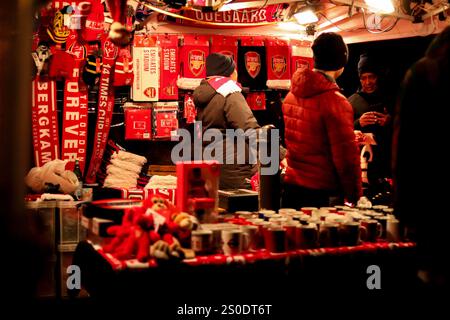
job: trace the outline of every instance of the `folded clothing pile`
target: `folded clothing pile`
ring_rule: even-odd
[[[120,150],[121,151],[116,152],[111,155],[110,163],[107,167],[106,171],[107,175],[104,183],[104,187],[117,188],[136,188],[138,179],[144,165],[146,164],[147,160],[145,157],[141,156],[128,152]]]
[[[145,187],[145,189],[150,189],[165,188],[167,189],[172,188],[176,188],[177,184],[177,178],[176,176],[168,175],[153,175],[150,179],[148,183]]]

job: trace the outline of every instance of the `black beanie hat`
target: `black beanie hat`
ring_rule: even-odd
[[[211,53],[206,59],[206,77],[213,76],[223,76],[227,77],[231,75],[235,69],[235,64],[232,58],[228,56],[218,53]]]
[[[362,54],[361,56],[360,54],[360,59],[358,65],[358,72],[359,76],[364,73],[372,73],[377,74],[381,71],[376,61],[372,57],[367,54]]]
[[[328,71],[335,71],[340,69],[345,66],[348,60],[348,50],[347,46],[340,35],[335,33],[323,33],[317,37],[313,43],[312,48],[314,55],[314,67],[321,70]]]

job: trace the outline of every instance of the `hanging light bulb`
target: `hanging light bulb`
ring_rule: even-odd
[[[308,10],[303,10],[298,12],[294,14],[295,19],[297,20],[298,24],[303,25],[305,25],[315,23],[319,20],[317,16],[311,9],[306,9]]]
[[[384,14],[392,13],[396,10],[392,2],[392,0],[365,0],[365,3],[370,7],[373,12],[378,13],[386,13]]]

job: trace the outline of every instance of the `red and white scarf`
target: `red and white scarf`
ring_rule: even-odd
[[[75,160],[78,159],[79,161],[81,172],[84,172],[86,159],[88,116],[88,99],[87,88],[80,80],[80,68],[82,63],[86,57],[86,47],[76,42],[75,42],[68,48],[68,53],[74,56],[75,61],[71,76],[66,78],[64,93],[64,103],[62,139],[61,159],[70,161],[67,167],[68,170],[73,170]]]
[[[118,49],[108,38],[104,43],[103,48],[103,61],[101,77],[100,77],[97,121],[96,125],[94,146],[88,171],[85,179],[87,183],[94,183],[96,180],[96,174],[101,164],[107,141],[111,124],[114,105],[114,88],[112,84],[113,74],[115,63],[117,57]]]
[[[52,80],[43,80],[38,76],[32,83],[32,126],[34,153],[34,157],[36,166],[39,167],[52,160],[59,158],[59,146],[58,125],[56,105],[56,83]]]
[[[207,81],[216,91],[218,93],[225,97],[227,97],[229,94],[242,91],[242,89],[239,84],[230,78],[228,77],[218,76],[214,76],[216,77],[210,77]]]

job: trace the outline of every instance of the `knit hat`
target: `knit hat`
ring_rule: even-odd
[[[372,73],[377,74],[380,72],[380,68],[376,61],[375,61],[373,57],[372,57],[367,54],[362,54],[361,56],[360,54],[360,59],[358,65],[358,72],[359,76],[364,73]]]
[[[232,58],[228,56],[218,53],[211,53],[206,59],[206,77],[213,76],[223,76],[227,77],[231,75],[235,69],[235,64]]]
[[[335,71],[340,69],[345,66],[348,60],[348,50],[347,46],[340,35],[335,33],[323,33],[316,38],[312,46],[312,48],[314,55],[314,67],[321,70],[328,71]]]

